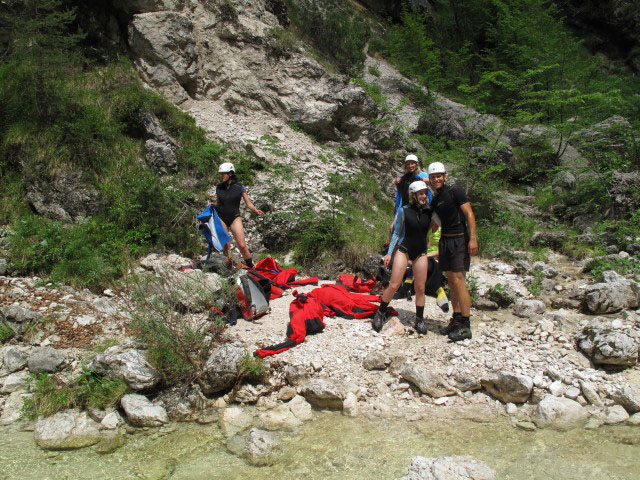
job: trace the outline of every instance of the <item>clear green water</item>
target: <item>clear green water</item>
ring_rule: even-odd
[[[415,422],[392,420],[373,421],[347,418],[337,414],[323,414],[300,431],[283,437],[286,452],[276,465],[265,467],[251,467],[245,461],[227,453],[216,425],[178,424],[171,433],[160,435],[155,431],[129,437],[127,444],[112,454],[100,455],[91,448],[64,452],[45,452],[35,446],[32,432],[19,432],[0,430],[0,479],[127,479],[131,478],[210,479],[395,479],[404,475],[411,458],[416,455],[431,456],[470,454],[484,461],[497,471],[499,479],[528,480],[540,479],[585,480],[640,480],[640,427],[608,427],[594,431],[576,430],[565,432],[546,430],[527,432],[516,429],[505,423],[480,424],[469,421],[430,420]]]

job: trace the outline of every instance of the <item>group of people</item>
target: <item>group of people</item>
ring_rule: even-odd
[[[386,320],[388,305],[401,285],[410,261],[413,269],[416,311],[415,328],[421,334],[428,333],[424,319],[425,287],[428,271],[429,233],[441,228],[441,232],[437,254],[440,268],[445,273],[450,289],[453,316],[449,323],[442,331],[453,342],[471,338],[470,317],[471,298],[466,287],[465,276],[470,267],[470,256],[477,254],[476,224],[472,208],[465,192],[462,188],[445,184],[447,176],[445,166],[440,162],[430,163],[426,173],[420,171],[417,157],[409,154],[405,159],[405,175],[396,179],[396,215],[391,230],[392,234],[384,264],[387,268],[391,263],[391,277],[389,285],[382,294],[380,307],[372,322],[373,330],[380,331]]]
[[[477,255],[476,223],[472,208],[464,190],[458,186],[446,184],[447,176],[445,166],[439,162],[430,163],[425,174],[420,169],[416,155],[408,155],[405,159],[405,174],[396,179],[396,214],[390,229],[391,237],[386,255],[383,261],[385,267],[391,266],[391,277],[389,285],[382,294],[380,306],[372,322],[373,329],[379,332],[386,321],[388,306],[403,282],[407,267],[411,262],[416,309],[415,330],[424,335],[428,330],[424,320],[425,288],[428,270],[428,257],[436,255],[449,285],[453,316],[442,332],[453,342],[471,338],[470,317],[471,298],[466,287],[465,276],[470,266],[470,256]],[[219,217],[233,236],[247,267],[253,267],[251,254],[246,244],[239,206],[243,199],[250,210],[260,216],[264,213],[253,205],[243,185],[238,183],[233,164],[224,162],[219,168],[221,182],[217,185],[215,207]],[[429,242],[435,232],[441,229],[437,251]],[[226,244],[224,253],[228,256],[229,244]]]

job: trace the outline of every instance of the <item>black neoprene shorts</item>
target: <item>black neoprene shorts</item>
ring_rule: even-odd
[[[468,252],[468,241],[465,235],[450,237],[442,235],[440,239],[439,248],[439,261],[441,270],[445,272],[449,271],[456,272],[468,272],[470,268],[470,256]]]

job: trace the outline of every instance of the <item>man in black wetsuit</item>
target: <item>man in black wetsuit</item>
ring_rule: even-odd
[[[470,314],[471,300],[465,282],[465,275],[470,269],[470,256],[476,255],[478,251],[475,217],[465,191],[457,186],[445,185],[446,173],[444,165],[439,162],[429,164],[428,171],[431,185],[436,193],[432,203],[433,210],[440,216],[442,231],[439,248],[440,265],[446,276],[449,284],[454,314],[450,324],[441,331],[453,341],[458,341],[472,337],[470,325]]]

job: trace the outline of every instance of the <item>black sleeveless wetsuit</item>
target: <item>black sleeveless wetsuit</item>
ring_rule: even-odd
[[[432,216],[432,209],[428,204],[423,207],[416,205],[408,205],[403,207],[404,213],[404,237],[400,242],[398,246],[399,250],[407,254],[408,258],[412,261],[427,253],[427,238]]]
[[[243,185],[234,181],[230,183],[219,183],[216,188],[217,201],[216,210],[221,220],[229,227],[235,219],[240,216],[240,203],[245,192]]]

